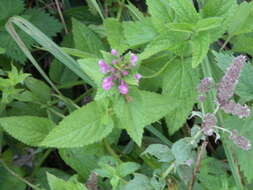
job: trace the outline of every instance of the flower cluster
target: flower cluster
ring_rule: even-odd
[[[216,94],[217,109],[212,113],[206,113],[201,116],[202,120],[202,130],[203,134],[207,136],[212,136],[215,132],[216,136],[216,139],[219,138],[219,134],[217,132],[218,129],[230,134],[230,139],[237,145],[241,148],[245,150],[251,150],[251,144],[249,140],[242,136],[238,135],[238,131],[231,131],[227,129],[217,126],[217,119],[215,115],[218,110],[221,109],[226,113],[238,116],[241,119],[250,116],[250,110],[247,105],[242,105],[231,100],[234,94],[234,92],[240,76],[240,73],[246,61],[246,57],[242,55],[235,58],[233,62],[227,70],[221,80],[217,86],[217,96]],[[199,97],[199,101],[202,105],[206,98],[206,95],[211,88],[214,87],[212,78],[204,78],[201,82],[198,88]]]
[[[129,90],[128,82],[126,81],[134,79],[137,85],[142,77],[142,75],[138,73],[134,72],[134,69],[137,65],[138,60],[138,56],[136,54],[132,53],[129,55],[129,59],[124,59],[124,57],[121,57],[115,49],[112,49],[111,52],[112,57],[113,57],[110,63],[106,63],[106,61],[101,59],[98,63],[100,68],[100,71],[106,75],[106,76],[103,80],[102,84],[102,88],[107,91],[111,89],[114,85],[117,86],[119,93],[124,95],[128,94]]]

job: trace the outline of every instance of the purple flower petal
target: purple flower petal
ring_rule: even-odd
[[[131,56],[130,61],[133,66],[135,66],[137,61],[138,61],[138,56],[136,54],[132,53],[131,52],[130,58]]]
[[[98,63],[100,67],[100,71],[103,73],[108,73],[110,70],[110,66],[107,64],[106,64],[104,60],[100,60]]]
[[[113,81],[113,77],[108,77],[104,79],[102,84],[102,88],[107,91],[111,89],[111,87],[114,85]]]
[[[111,52],[112,55],[117,56],[118,56],[118,52],[114,49],[112,49]]]
[[[126,76],[130,73],[126,70],[124,70],[123,72],[122,70],[122,75]]]
[[[142,77],[142,75],[138,73],[134,75],[135,79],[140,80]]]
[[[120,93],[123,94],[127,94],[128,92],[128,87],[127,83],[124,83],[126,82],[122,80],[120,85],[118,87]]]

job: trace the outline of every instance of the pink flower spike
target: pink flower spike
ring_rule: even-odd
[[[127,94],[128,92],[128,87],[127,83],[124,83],[126,82],[122,80],[120,86],[118,86],[119,92],[122,94]]]
[[[126,76],[130,73],[126,70],[124,70],[123,72],[122,70],[122,75]]]
[[[138,61],[138,58],[136,54],[132,53],[131,53],[130,57],[131,55],[130,61],[133,66],[135,66],[137,61]]]
[[[106,64],[104,60],[100,60],[98,63],[100,67],[100,69],[102,73],[106,73],[110,71],[110,66]]]
[[[118,56],[118,52],[114,49],[112,49],[111,52],[112,55],[117,56]]]
[[[102,88],[107,91],[111,89],[111,87],[114,85],[113,81],[113,77],[108,77],[104,79],[102,84]]]
[[[142,77],[142,75],[138,73],[134,75],[135,79],[140,80]]]
[[[114,60],[110,63],[113,65],[117,64],[117,62],[118,61]]]

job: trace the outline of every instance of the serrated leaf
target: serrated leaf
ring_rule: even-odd
[[[193,23],[194,25],[199,19],[199,15],[196,10],[192,2],[193,1],[183,0],[176,0],[170,1],[170,3],[171,7],[174,9],[176,16],[177,14],[176,20],[179,22]]]
[[[192,48],[192,67],[195,68],[201,63],[208,53],[210,40],[209,39],[209,34],[205,32],[201,32],[191,40]]]
[[[248,33],[250,34],[243,34],[233,37],[230,42],[232,43],[232,49],[234,52],[241,53],[246,53],[252,56],[253,56],[253,38],[252,33]]]
[[[12,117],[8,117],[0,118],[0,124],[3,129],[9,134],[18,140],[28,145],[34,146],[38,146],[49,133],[53,128],[55,124],[49,120],[45,118],[36,117],[32,116],[14,116]]]
[[[94,82],[97,86],[101,86],[102,79],[104,78],[104,74],[102,72],[101,74],[100,68],[98,64],[99,59],[95,58],[90,58],[88,59],[79,59],[78,62],[80,66],[83,70]]]
[[[174,103],[177,103],[176,107],[166,116],[166,120],[169,129],[169,133],[172,134],[178,130],[183,124],[192,110],[193,105],[196,101],[197,97],[197,91],[196,89],[199,82],[198,73],[196,70],[192,69],[191,64],[189,58],[188,60],[182,61],[176,60],[169,64],[166,74],[163,81],[163,94],[168,96],[167,101],[170,102],[172,107]]]
[[[203,7],[200,11],[200,14],[204,17],[202,18],[221,17],[223,18],[223,20],[220,27],[210,30],[209,35],[210,33],[210,41],[213,42],[215,41],[223,35],[226,31],[229,25],[236,10],[237,5],[237,1],[235,0],[213,0],[211,1],[207,0],[209,1],[204,1]]]
[[[62,120],[57,127],[53,129],[40,145],[43,146],[63,148],[69,148],[80,147],[94,143],[101,140],[105,137],[112,131],[113,127],[113,123],[110,117],[107,112],[102,105],[102,102],[92,102],[76,110]]]
[[[186,164],[187,161],[190,160],[194,161],[194,157],[193,150],[194,146],[191,143],[192,140],[193,139],[185,137],[187,138],[183,138],[177,141],[172,145],[172,149],[171,150],[174,156],[175,156],[176,164],[178,165],[182,165]]]
[[[150,22],[150,18],[145,18],[145,20],[134,22],[123,22],[124,34],[125,37],[129,45],[129,48],[134,47],[138,47],[154,39],[157,35],[157,33],[151,21]]]
[[[83,51],[94,55],[101,56],[100,50],[105,50],[105,46],[104,45],[97,35],[89,28],[86,25],[75,19],[72,19],[72,24],[73,30],[72,28],[74,38],[75,48],[79,49]]]
[[[171,150],[168,146],[161,144],[152,144],[148,146],[148,148],[141,154],[147,154],[153,156],[159,160],[157,161],[164,162],[170,162],[174,159],[174,155],[172,154]]]
[[[253,23],[252,19],[253,13],[253,3],[242,2],[237,8],[235,13],[232,18],[232,21],[229,26],[228,31],[230,36],[238,35],[244,33],[252,32],[253,28]]]
[[[143,52],[139,56],[141,60],[147,59],[154,55],[159,53],[163,51],[169,50],[173,52],[177,52],[175,51],[179,49],[185,44],[185,40],[189,37],[189,34],[187,33],[182,33],[170,31],[165,32],[167,33],[163,33],[158,36],[151,41],[146,47]]]
[[[38,100],[45,103],[49,101],[51,96],[51,90],[43,81],[35,79],[36,78],[29,77],[27,79],[26,77],[25,84],[26,86]]]
[[[250,159],[253,155],[253,151],[252,147],[251,150],[247,151],[241,149],[236,145],[231,142],[231,140],[227,139],[228,143],[230,149],[233,150],[233,154],[234,154],[238,164],[240,165],[240,169],[244,174],[249,183],[253,178],[253,171],[251,168],[253,167],[253,163],[251,159]],[[225,127],[226,129],[233,130],[234,129],[238,131],[238,134],[245,137],[252,142],[253,142],[253,132],[252,134],[253,126],[253,118],[252,113],[249,118],[245,119],[239,119],[238,117],[232,116],[234,117],[231,116],[225,120],[224,128]]]
[[[74,190],[87,190],[87,189],[84,184],[79,183],[76,178],[72,180],[70,179],[69,181],[65,181],[49,173],[47,173],[47,177],[49,185],[51,190],[71,190],[69,189]]]
[[[23,13],[23,17],[26,18],[28,18],[29,21],[37,27],[44,33],[48,36],[51,37],[56,36],[57,33],[61,31],[62,27],[62,24],[54,17],[47,13],[41,9],[37,9],[33,8],[35,9],[28,9]]]
[[[4,20],[12,16],[17,15],[23,12],[24,8],[24,4],[23,0],[10,0],[12,1],[6,0],[0,0],[0,23]]]
[[[199,31],[197,32],[204,31],[216,28],[220,26],[221,26],[221,24],[223,20],[223,18],[221,17],[212,17],[210,18],[206,18],[202,19],[197,22],[196,27],[197,29],[195,30]]]
[[[111,46],[111,48],[115,49],[121,54],[128,49],[128,45],[126,39],[124,38],[123,27],[122,25],[117,19],[113,18],[108,18],[104,20],[104,24],[107,36],[107,38]]]
[[[141,91],[136,89],[131,89],[129,95],[132,100],[128,102],[121,96],[114,106],[114,110],[118,119],[119,119],[119,123],[118,127],[126,129],[128,133],[135,142],[140,146],[141,144],[143,132],[145,126],[160,119],[168,113],[172,109],[174,105],[172,105],[168,102],[166,97],[155,93],[145,91]]]
[[[81,176],[85,179],[87,179],[91,172],[93,170],[98,167],[98,166],[97,162],[100,157],[103,156],[105,151],[103,146],[101,145],[103,144],[94,144],[86,146],[85,146],[81,148],[76,148],[60,149],[59,153],[64,162],[72,168]]]
[[[121,163],[116,169],[116,170],[120,177],[124,177],[128,175],[133,173],[139,169],[140,169],[141,166],[138,164],[134,162],[123,162],[125,163]]]
[[[151,0],[147,0],[146,2],[148,7],[148,11],[151,15],[152,22],[153,24],[159,32],[165,28],[165,24],[169,22],[172,22],[174,18],[174,12],[171,8],[168,0],[155,0],[157,1]]]

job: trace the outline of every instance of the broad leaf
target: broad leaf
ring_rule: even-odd
[[[57,127],[53,129],[40,145],[43,146],[63,148],[81,147],[87,145],[94,143],[101,140],[105,137],[112,131],[113,127],[113,123],[107,111],[103,106],[103,104],[100,100],[100,102],[92,102],[73,112],[62,120]]]
[[[209,39],[209,34],[205,32],[202,32],[200,33],[192,39],[191,43],[192,45],[192,67],[195,68],[201,63],[208,53],[210,40]]]
[[[197,30],[198,32],[203,31],[204,31],[216,28],[220,26],[221,26],[222,21],[223,21],[222,17],[210,17],[212,18],[207,18],[199,20],[196,25]]]
[[[193,1],[185,0],[172,0],[174,1],[170,1],[171,6],[174,10],[176,14],[177,17],[176,18],[178,22],[182,22],[191,23],[195,24],[199,19],[199,15],[196,10],[192,2]]]
[[[53,128],[55,124],[49,120],[45,118],[36,117],[30,116],[20,116],[14,117],[8,117],[0,118],[0,124],[6,132],[15,138],[24,143],[28,145],[34,146],[38,146]]]
[[[145,18],[145,20],[134,22],[125,22],[123,23],[124,33],[126,39],[129,45],[129,48],[133,47],[137,47],[143,45],[148,42],[154,39],[157,35],[157,33],[149,18]]]
[[[98,57],[101,55],[100,51],[103,50],[105,50],[105,48],[102,42],[96,34],[89,28],[86,25],[75,19],[72,19],[73,28],[73,32],[75,47],[76,48],[78,49],[94,55],[97,55]]]
[[[135,174],[134,179],[127,183],[122,189],[123,190],[150,190],[154,189],[151,187],[150,180],[145,175],[139,174]]]
[[[124,177],[130,174],[132,174],[139,169],[140,169],[141,166],[138,164],[134,162],[125,162],[123,163],[122,163],[118,166],[116,170],[119,176]]]
[[[65,181],[49,173],[47,173],[47,177],[49,185],[51,190],[87,190],[87,189],[84,184],[79,183],[77,180],[77,179],[72,180],[70,179],[69,181]]]
[[[166,116],[166,120],[169,129],[169,133],[172,134],[178,130],[183,124],[192,110],[193,105],[196,101],[197,97],[197,91],[196,89],[199,81],[198,76],[198,72],[192,69],[191,64],[189,58],[188,60],[182,61],[177,60],[169,64],[163,83],[163,94],[168,96],[167,102],[171,102],[171,106],[176,103],[177,103],[176,107]]]
[[[122,97],[119,98],[118,102],[116,102],[114,106],[114,110],[119,121],[118,126],[127,130],[128,133],[135,142],[140,146],[144,129],[145,126],[160,119],[164,116],[171,110],[172,110],[175,105],[171,105],[167,99],[167,97],[158,94],[145,91],[141,91],[136,89],[131,89],[129,95],[131,100],[128,102]]]
[[[148,148],[141,154],[147,154],[153,156],[159,160],[157,161],[164,162],[170,162],[174,159],[174,155],[172,154],[171,150],[168,146],[160,144],[152,144],[148,146]]]
[[[104,20],[104,24],[107,36],[107,38],[111,46],[111,48],[116,49],[120,54],[124,53],[124,51],[128,49],[128,45],[126,40],[124,37],[122,24],[116,19],[112,18],[107,18],[109,19]]]
[[[253,56],[253,37],[252,33],[248,33],[250,34],[243,34],[233,37],[230,42],[234,45],[232,45],[232,49],[234,52],[241,53],[246,53],[252,56]]]
[[[104,75],[105,74],[101,73],[99,65],[98,66],[99,59],[94,58],[90,58],[88,59],[79,59],[78,62],[80,66],[83,70],[94,82],[97,86],[101,86],[102,78],[103,80]]]
[[[244,2],[240,4],[236,10],[236,11],[232,19],[233,20],[230,24],[228,30],[230,36],[238,35],[244,33],[252,32],[253,28],[253,23],[252,19],[253,13],[253,3],[250,3]]]
[[[174,12],[171,8],[169,4],[169,0],[155,0],[157,1],[151,0],[147,0],[148,10],[152,17],[151,17],[153,25],[157,28],[156,29],[160,31],[161,30],[165,28],[165,24],[169,22],[172,22],[174,17]]]
[[[86,146],[85,146],[81,148],[76,148],[60,149],[59,153],[64,162],[72,168],[81,176],[85,179],[87,179],[91,172],[93,170],[98,167],[97,162],[100,157],[104,155],[104,149],[102,145],[100,144],[94,144]]]

